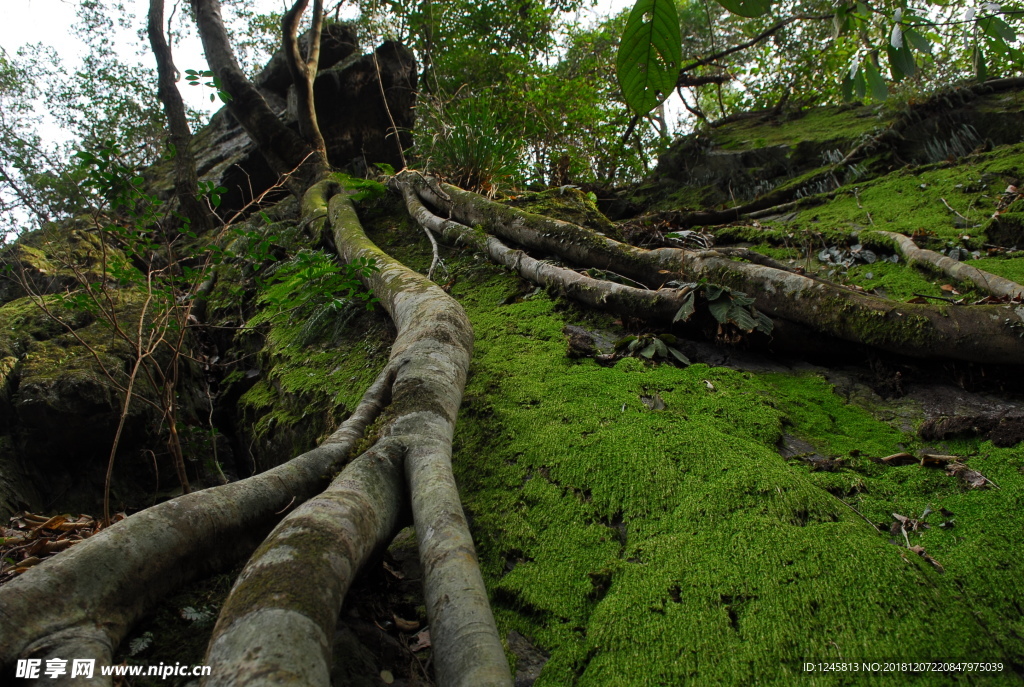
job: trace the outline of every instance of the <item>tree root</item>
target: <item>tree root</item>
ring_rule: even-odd
[[[344,259],[369,258],[380,268],[366,280],[399,329],[389,362],[351,417],[322,446],[277,468],[244,481],[184,496],[137,514],[32,569],[0,589],[1,665],[9,666],[16,658],[74,656],[108,664],[130,626],[161,597],[182,583],[225,567],[252,550],[286,508],[296,501],[305,503],[281,522],[249,562],[225,603],[207,654],[213,673],[204,684],[328,684],[332,636],[344,595],[360,566],[392,536],[404,499],[404,483],[408,483],[424,573],[424,587],[439,685],[511,686],[511,674],[491,611],[451,468],[451,441],[472,350],[473,332],[462,308],[436,285],[384,254],[365,235],[346,193],[335,194],[332,182],[314,185],[302,200],[305,213],[322,226],[330,216],[336,244]],[[324,493],[310,501],[363,437],[367,425],[388,406],[379,441],[348,466]]]
[[[214,669],[206,685],[303,683],[328,686],[333,633],[346,590],[373,550],[386,544],[394,531],[404,499],[403,467],[409,488],[424,574],[424,585],[438,680],[442,685],[510,685],[511,675],[494,622],[451,469],[451,441],[470,359],[473,340],[472,329],[461,307],[437,286],[384,253],[366,237],[347,193],[333,194],[332,184],[323,182],[309,189],[303,201],[304,212],[322,226],[329,215],[338,251],[347,262],[359,258],[373,260],[379,270],[365,280],[399,328],[388,365],[394,376],[387,419],[378,443],[348,466],[325,493],[311,500],[286,518],[252,557],[229,596],[214,632],[206,660]]]
[[[324,489],[330,475],[338,469],[383,407],[393,372],[386,370],[369,388],[354,412],[331,437],[318,447],[278,467],[242,481],[188,494],[141,511],[38,565],[0,588],[0,669],[10,670],[17,658],[95,658],[99,664],[111,664],[113,652],[131,626],[169,592],[187,582],[228,567],[250,553],[291,503],[302,502]],[[76,682],[65,676],[52,684]],[[100,685],[112,683],[97,676]]]
[[[512,678],[493,617],[451,467],[451,443],[473,346],[473,331],[463,309],[437,285],[388,256],[366,237],[347,193],[340,193],[330,198],[329,213],[336,245],[345,261],[361,258],[374,260],[379,269],[365,280],[394,321],[398,330],[390,358],[397,368],[385,437],[406,446],[405,470],[424,575],[424,588],[438,684],[465,686],[511,685]]]
[[[672,280],[693,281],[704,280],[750,294],[760,312],[812,328],[823,334],[901,354],[921,358],[949,358],[992,364],[1024,364],[1024,311],[1005,305],[954,306],[900,303],[769,266],[739,262],[712,251],[698,253],[676,248],[642,249],[602,237],[585,228],[502,205],[444,184],[445,200],[417,175],[402,176],[398,183],[411,186],[421,198],[463,224],[484,227],[502,239],[512,241],[527,248],[552,253],[576,263],[611,270],[656,288]]]
[[[393,440],[383,440],[349,464],[325,492],[305,502],[282,521],[249,560],[222,609],[209,646],[206,662],[213,670],[204,685],[277,685],[282,684],[329,685],[333,634],[344,597],[357,573],[376,549],[387,545],[394,533],[404,489],[402,470],[405,447]]]
[[[510,268],[529,281],[544,287],[554,287],[566,296],[591,307],[597,307],[617,313],[654,319],[669,320],[678,312],[686,296],[683,292],[673,289],[647,290],[589,277],[573,270],[555,266],[531,257],[523,251],[511,249],[495,237],[471,229],[460,223],[438,217],[424,207],[411,187],[405,186],[402,190],[408,212],[427,230],[436,231],[452,244],[465,243],[486,254],[492,261]]]
[[[904,235],[892,232],[879,230],[861,235],[863,240],[870,240],[871,234],[881,236],[894,243],[904,258],[911,264],[918,264],[930,267],[952,279],[973,284],[981,291],[996,298],[1017,299],[1024,299],[1024,286],[1013,281],[976,268],[966,263],[958,261],[934,251],[918,247],[912,239]]]

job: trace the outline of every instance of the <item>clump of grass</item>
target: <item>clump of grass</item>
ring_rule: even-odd
[[[464,91],[448,101],[432,96],[424,97],[418,106],[418,123],[415,142],[418,153],[430,170],[444,177],[451,183],[468,190],[492,195],[502,186],[511,186],[521,179],[521,163],[524,144],[522,139],[502,125],[497,114],[498,105],[485,95]]]

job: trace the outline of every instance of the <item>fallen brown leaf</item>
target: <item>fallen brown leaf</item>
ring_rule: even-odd
[[[410,651],[417,652],[431,647],[430,633],[428,629],[424,629],[418,633],[413,637],[414,642],[410,647]]]
[[[393,619],[398,630],[402,632],[412,632],[417,630],[420,626],[419,621],[413,620],[407,620],[400,617],[393,613],[392,614]]]
[[[985,488],[990,484],[994,484],[980,472],[972,469],[962,463],[954,462],[947,468],[946,475],[955,476],[968,487],[973,488]]]

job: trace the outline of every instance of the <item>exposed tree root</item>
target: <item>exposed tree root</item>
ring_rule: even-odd
[[[345,192],[332,196],[332,184],[325,182],[312,187],[303,200],[304,212],[322,225],[329,213],[336,244],[344,259],[371,258],[380,270],[366,280],[399,328],[388,366],[395,378],[390,386],[391,403],[379,442],[347,467],[324,494],[306,503],[284,520],[251,558],[223,608],[207,655],[214,672],[205,685],[300,683],[310,685],[328,685],[333,633],[345,594],[360,566],[392,536],[404,501],[403,467],[408,481],[425,578],[424,585],[438,680],[443,685],[509,685],[512,680],[491,612],[451,469],[451,440],[470,359],[473,340],[472,329],[461,307],[438,287],[384,253],[367,238]]]
[[[510,268],[529,281],[542,286],[555,288],[566,296],[584,304],[617,313],[654,319],[669,320],[677,313],[685,298],[685,294],[676,289],[647,290],[589,277],[573,270],[553,265],[533,258],[521,250],[511,249],[495,237],[471,229],[460,223],[438,217],[425,208],[411,187],[405,186],[402,190],[408,212],[426,229],[436,231],[453,244],[464,243],[486,254],[492,261]]]
[[[398,365],[385,437],[407,446],[405,469],[424,577],[424,588],[438,684],[466,686],[509,685],[513,682],[490,606],[451,468],[451,443],[473,344],[472,328],[461,306],[436,285],[384,253],[365,236],[349,197],[343,192],[330,198],[329,213],[336,244],[343,259],[370,258],[380,269],[366,280],[394,321],[398,330],[390,361]]]
[[[188,494],[135,514],[66,551],[41,563],[0,588],[0,669],[10,669],[17,658],[94,658],[101,664],[110,664],[113,652],[130,627],[165,594],[187,582],[228,567],[250,553],[287,508],[320,492],[346,459],[385,403],[392,373],[386,370],[368,390],[354,412],[324,444],[278,467],[242,481]],[[112,684],[99,676],[98,684]]]
[[[213,668],[206,685],[278,685],[282,684],[329,685],[333,634],[344,597],[355,576],[376,548],[385,546],[394,534],[404,490],[402,469],[405,447],[395,440],[384,439],[350,463],[325,492],[305,502],[281,522],[250,559],[223,606],[208,649],[206,664]]]
[[[1019,299],[1024,298],[1024,286],[1010,280],[979,269],[936,252],[918,247],[912,239],[904,235],[886,231],[876,231],[872,233],[886,238],[895,243],[901,254],[911,264],[917,264],[929,267],[942,273],[952,279],[974,284],[981,291],[997,298]],[[864,235],[861,240],[868,239],[870,235]]]
[[[530,249],[556,254],[575,263],[609,269],[656,288],[671,280],[695,281],[702,279],[753,295],[758,311],[812,328],[822,334],[910,356],[926,358],[941,357],[996,364],[1021,364],[1024,360],[1024,314],[1017,308],[1001,305],[959,306],[901,303],[848,289],[831,283],[763,265],[732,260],[715,251],[695,252],[674,248],[648,250],[630,246],[599,235],[586,228],[504,206],[445,184],[442,196],[418,175],[404,175],[399,183],[412,186],[420,197],[465,225],[485,227],[499,237]]]

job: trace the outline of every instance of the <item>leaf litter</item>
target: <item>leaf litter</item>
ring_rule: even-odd
[[[102,522],[88,515],[71,516],[67,514],[48,516],[22,511],[11,517],[8,526],[0,528],[0,584],[4,583],[46,559],[99,532],[103,527]],[[127,516],[122,512],[114,515],[111,519],[114,524]]]

